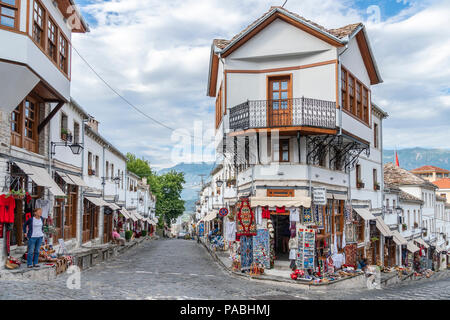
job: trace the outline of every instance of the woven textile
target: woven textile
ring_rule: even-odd
[[[314,224],[314,219],[310,208],[303,208],[302,213],[303,219],[303,224],[306,225]]]
[[[257,229],[257,235],[253,237],[253,258],[254,262],[266,268],[270,268],[270,246],[269,231],[266,229]]]
[[[253,212],[250,207],[249,200],[248,198],[243,198],[236,204],[239,209],[237,216],[237,236],[254,236],[257,234],[256,227],[255,217]]]
[[[241,263],[241,269],[244,270],[249,270],[253,262],[253,241],[252,237],[242,236],[240,238],[240,243]]]
[[[357,242],[357,230],[356,225],[352,223],[349,223],[345,225],[345,234],[346,242],[349,243]]]
[[[345,263],[346,265],[355,266],[356,268],[357,262],[356,264],[357,252],[357,245],[355,244],[350,244],[346,246],[344,250],[345,254]]]
[[[314,213],[315,223],[318,228],[321,229],[323,228],[323,207],[318,205],[315,205],[314,208]]]

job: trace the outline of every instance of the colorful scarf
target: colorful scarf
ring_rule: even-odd
[[[313,216],[311,210],[311,208],[303,208],[302,213],[302,220],[304,225],[314,224],[314,221]]]

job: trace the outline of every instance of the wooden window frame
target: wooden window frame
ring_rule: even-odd
[[[52,18],[48,17],[47,22],[47,46],[46,51],[48,56],[56,63],[58,63],[58,58],[59,50],[58,52],[59,44],[59,30],[56,23],[54,22]],[[51,40],[50,34],[50,32],[53,37],[54,41]],[[54,51],[50,52],[50,50],[52,47]],[[52,27],[53,25],[54,32],[52,32]]]
[[[0,1],[0,29],[11,30],[15,30],[15,31],[19,30],[20,22],[20,5],[21,1],[19,0],[15,0],[16,4],[12,5],[1,0]],[[3,7],[14,11],[15,12],[14,17],[14,26],[12,27],[1,24],[1,19],[3,16],[11,19],[12,17],[1,13],[1,8],[4,8]]]
[[[216,129],[218,129],[222,121],[223,115],[224,114],[223,107],[223,93],[222,86],[221,84],[216,100]]]
[[[279,142],[279,162],[285,163],[289,163],[290,161],[290,139],[280,139]],[[287,145],[288,149],[287,151],[288,155],[288,160],[283,160],[282,156],[283,152],[283,146],[284,146]]]
[[[362,184],[363,182],[361,176],[361,166],[362,165],[358,164],[357,163],[355,172],[356,180],[356,186],[358,189],[362,189],[362,187],[360,185],[360,180]]]
[[[59,36],[58,55],[59,56],[58,61],[58,66],[61,71],[67,75],[68,75],[68,60],[69,62],[68,55],[68,48],[69,44],[67,39],[63,34],[62,32],[59,32]]]
[[[379,133],[378,130],[379,132],[378,124],[376,123],[374,123],[374,128],[373,126],[374,134],[374,148],[377,149],[378,149],[379,145],[378,146],[379,142],[378,139],[379,141],[378,135],[379,137]]]
[[[291,189],[267,189],[267,197],[294,197],[295,195],[295,190]]]
[[[47,11],[41,2],[37,0],[33,0],[32,19],[33,23],[32,32],[32,38],[37,45],[46,52],[47,28]],[[37,39],[37,33],[35,29],[36,27],[40,29],[40,39]],[[39,25],[39,23],[36,19],[36,15],[38,15],[41,19],[42,25]],[[42,11],[42,16],[39,16],[38,8]]]
[[[373,187],[375,191],[377,191],[377,187],[376,187],[378,183],[378,174],[377,169],[373,169]]]
[[[38,127],[40,111],[40,101],[28,95],[10,114],[11,123],[10,128],[10,135],[11,133],[10,141],[11,145],[27,150],[34,153],[39,153],[39,135],[37,127]],[[32,118],[26,116],[27,107],[27,103],[30,103],[34,105],[34,117]],[[31,133],[32,137],[27,136],[26,133],[29,129],[26,127],[28,122],[32,122],[32,128]],[[17,127],[19,131],[13,131],[12,126],[14,123]],[[13,121],[13,116],[18,118]]]
[[[341,69],[341,107],[349,114],[353,117],[370,127],[370,112],[369,108],[370,102],[370,89],[363,84],[356,76],[352,74],[349,70],[342,66]],[[350,83],[353,82],[353,86],[351,89]]]

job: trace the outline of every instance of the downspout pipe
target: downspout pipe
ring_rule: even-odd
[[[341,100],[342,102],[342,81],[341,77],[342,71],[341,73],[342,67],[341,57],[348,49],[348,41],[345,47],[345,48],[342,52],[338,54],[338,70],[337,74],[338,90],[338,99],[337,104],[339,107]],[[339,111],[339,134],[337,135],[341,136],[342,135],[343,115],[343,106],[340,106]]]

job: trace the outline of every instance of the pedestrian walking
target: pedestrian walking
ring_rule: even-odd
[[[27,264],[28,268],[36,267],[35,268],[40,267],[38,263],[39,263],[39,255],[40,249],[43,239],[44,234],[43,229],[42,208],[36,208],[33,212],[34,216],[26,221],[23,227],[23,232],[25,237],[28,241]]]

